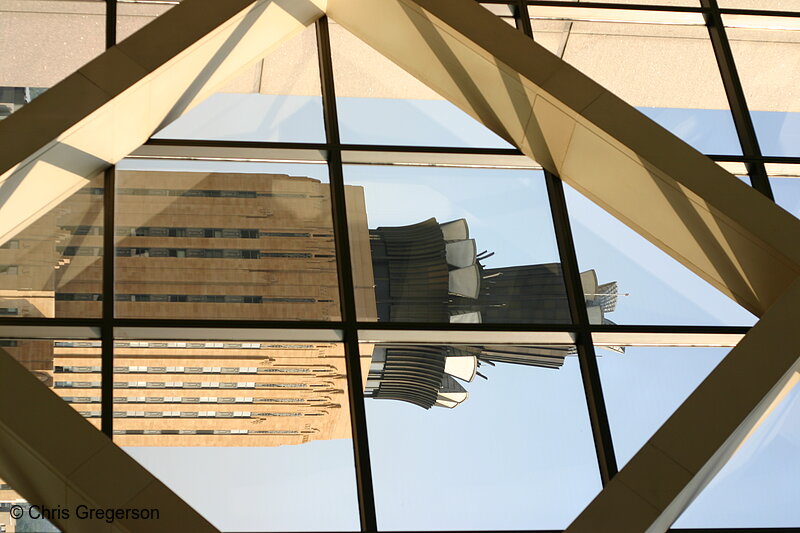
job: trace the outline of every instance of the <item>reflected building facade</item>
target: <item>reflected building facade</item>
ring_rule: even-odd
[[[343,346],[335,343],[213,342],[116,341],[115,346],[114,384],[114,441],[123,446],[275,446],[307,443],[312,440],[351,438]],[[99,428],[100,412],[100,342],[56,341],[54,345],[54,391]]]
[[[468,223],[464,218],[442,223],[433,218],[403,227],[382,227],[370,231],[378,319],[382,321],[456,323],[570,323],[570,314],[560,263],[494,268],[488,268],[482,263],[494,254],[487,251],[479,252],[475,239],[470,238]],[[566,356],[574,353],[574,347],[494,345],[445,346],[381,345],[375,348],[365,391],[367,397],[405,401],[427,409],[434,406],[454,408],[469,396],[461,383],[473,380],[482,364],[504,363],[551,368],[561,367]],[[617,282],[598,285],[595,271],[582,272],[581,278],[590,320],[594,323],[608,322],[604,315],[616,308]]]
[[[338,320],[339,295],[328,185],[312,178],[272,174],[118,171],[115,241],[115,313],[122,318]],[[115,441],[122,446],[271,446],[350,437],[344,354],[341,343],[175,342],[141,340],[115,342]],[[450,323],[491,323],[570,322],[560,264],[488,268],[482,263],[492,254],[479,251],[464,219],[441,223],[433,218],[410,226],[369,229],[362,187],[347,186],[348,220],[358,312],[361,320]],[[0,251],[6,275],[2,277],[2,306],[9,315],[54,317],[100,316],[102,296],[103,186],[95,180],[19,234]],[[424,408],[457,406],[468,397],[463,384],[480,375],[480,365],[503,363],[560,368],[571,347],[494,345],[454,346],[380,344],[360,347],[366,397],[405,401]],[[5,348],[92,423],[100,427],[100,341],[58,341],[9,341]],[[616,284],[598,285],[592,270],[582,275],[591,317],[598,322],[614,307]]]

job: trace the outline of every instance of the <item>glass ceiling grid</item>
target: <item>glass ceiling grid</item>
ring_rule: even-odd
[[[106,171],[104,184],[103,291],[102,319],[35,318],[0,318],[0,335],[8,337],[9,328],[24,327],[38,328],[39,336],[46,337],[46,331],[67,328],[84,331],[86,327],[99,328],[102,344],[101,428],[108,436],[113,435],[113,346],[116,329],[142,327],[159,329],[186,328],[207,330],[215,326],[234,330],[250,328],[305,331],[312,337],[320,331],[341,332],[345,348],[355,460],[362,531],[375,531],[377,526],[359,361],[359,331],[384,329],[396,331],[533,332],[565,332],[573,335],[576,342],[601,475],[604,483],[616,473],[616,463],[594,350],[593,333],[640,334],[695,334],[699,335],[744,334],[749,328],[701,326],[626,326],[590,324],[580,286],[579,273],[566,209],[558,178],[547,173],[550,206],[556,221],[556,234],[562,261],[573,325],[543,325],[497,324],[485,325],[458,324],[446,329],[434,324],[409,322],[400,324],[360,322],[356,314],[353,276],[350,268],[342,164],[344,152],[348,150],[399,152],[448,151],[443,147],[351,146],[342,144],[339,139],[329,41],[325,18],[317,22],[317,32],[326,134],[326,143],[314,146],[325,154],[330,170],[342,313],[342,320],[329,322],[301,321],[297,322],[237,320],[223,323],[210,320],[169,320],[119,319],[114,316],[114,194],[114,168]],[[717,160],[745,162],[755,188],[772,199],[764,163],[800,163],[800,158],[762,156],[721,19],[721,14],[743,14],[800,17],[800,12],[720,7],[716,0],[700,0],[701,5],[695,7],[692,2],[665,2],[661,5],[591,2],[592,8],[704,13],[744,152],[743,156],[715,154]],[[521,0],[508,1],[484,0],[485,3],[506,5],[512,9],[519,29],[529,36],[533,37],[526,6],[587,6],[585,2]],[[106,48],[116,43],[117,0],[106,0]],[[252,143],[289,149],[303,148],[302,143]],[[464,148],[456,151],[463,154],[480,154],[486,151]],[[212,148],[215,143],[199,141],[192,144]]]

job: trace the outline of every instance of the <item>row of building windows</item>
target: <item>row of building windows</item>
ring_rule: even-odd
[[[262,237],[309,238],[309,237],[332,238],[333,234],[325,233],[262,231],[256,229],[230,228],[167,227],[146,226],[138,227],[118,226],[115,230],[115,235],[120,236],[178,237],[193,238],[221,238],[254,239]],[[103,227],[88,225],[67,226],[60,226],[61,230],[66,231],[73,235],[103,235]]]
[[[270,252],[254,249],[207,249],[185,248],[135,247],[116,247],[115,251],[116,257],[145,257],[178,258],[221,259],[251,259],[274,258],[334,258],[335,254],[318,254],[307,252]],[[57,246],[56,251],[66,257],[85,256],[103,256],[103,247],[83,246]]]
[[[292,297],[268,297],[253,295],[203,295],[149,294],[115,294],[115,301],[122,302],[152,302],[175,303],[237,303],[252,304],[275,303],[304,303],[333,302],[329,299],[319,300],[314,298]],[[54,298],[58,301],[102,301],[102,293],[56,293]]]
[[[197,397],[183,396],[161,397],[134,397],[114,396],[114,403],[125,404],[152,403],[156,404],[171,403],[200,404],[297,404],[320,405],[330,401],[329,397],[315,398],[265,398],[243,397]],[[61,398],[68,403],[79,404],[102,403],[101,396],[65,396]]]
[[[242,418],[279,417],[288,417],[311,416],[317,413],[281,412],[262,412],[240,411],[114,411],[113,418]],[[101,418],[101,412],[99,411],[78,411],[84,418]]]
[[[172,341],[168,342],[162,341],[114,341],[114,348],[175,348],[198,349],[267,349],[271,350],[278,349],[312,349],[319,346],[309,344],[286,344],[250,342],[241,343],[235,342],[190,342]],[[102,344],[101,341],[54,341],[54,347],[77,348],[100,348]],[[323,348],[327,345],[321,345]]]
[[[273,388],[282,389],[300,389],[326,387],[330,384],[285,383],[228,382],[183,382],[179,381],[171,382],[153,382],[138,381],[134,382],[114,382],[114,388],[138,388],[181,389],[202,389],[206,388],[217,389],[269,389]],[[100,388],[102,383],[98,381],[55,381],[55,388]]]
[[[283,193],[250,191],[246,190],[220,190],[186,189],[130,188],[118,188],[116,191],[117,195],[130,196],[159,196],[182,197],[225,198],[264,198],[268,197],[277,198],[323,198],[323,195],[311,195],[303,193]],[[98,195],[104,195],[104,188],[100,187],[87,187],[78,191],[79,194]]]
[[[15,307],[0,307],[0,316],[15,316],[19,314],[19,308]]]
[[[227,429],[183,429],[179,430],[163,429],[128,429],[124,430],[113,430],[114,435],[232,435],[236,434],[241,435],[296,435],[304,433],[312,433],[316,431],[282,430],[267,430]]]
[[[134,373],[167,374],[179,373],[190,374],[266,374],[271,373],[294,374],[327,373],[334,371],[333,367],[325,368],[287,367],[195,367],[175,366],[171,367],[161,366],[114,366],[114,373]],[[54,369],[54,373],[101,373],[101,366],[57,365]]]
[[[19,269],[18,265],[0,265],[0,275],[17,275]]]

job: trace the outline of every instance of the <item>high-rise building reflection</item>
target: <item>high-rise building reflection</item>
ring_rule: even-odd
[[[336,320],[340,317],[337,271],[328,185],[312,178],[272,174],[253,174],[119,171],[116,205],[115,312],[117,317],[288,320]],[[350,436],[343,345],[333,343],[220,342],[210,341],[167,342],[142,339],[115,343],[115,442],[133,446],[274,446]],[[448,323],[569,323],[570,317],[559,263],[490,268],[484,265],[492,253],[480,250],[464,219],[442,222],[432,218],[404,227],[381,227],[369,230],[363,188],[347,185],[348,220],[359,320]],[[102,295],[102,184],[96,180],[15,236],[0,248],[0,308],[8,315],[56,317],[99,316]],[[567,346],[365,344],[361,346],[365,397],[406,401],[421,407],[455,407],[468,398],[465,384],[482,375],[482,365],[509,364],[559,368],[573,349]],[[98,341],[18,341],[3,347],[96,426],[100,420],[100,345]],[[591,321],[602,324],[616,303],[616,283],[599,284],[592,270],[581,274]]]

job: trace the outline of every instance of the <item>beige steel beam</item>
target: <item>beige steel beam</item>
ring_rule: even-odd
[[[322,15],[323,0],[186,0],[130,37],[93,60],[0,123],[0,237],[2,244],[86,184],[89,179],[138,148],[154,133],[204,99],[227,80],[262,57]]]
[[[787,391],[796,383],[800,362],[800,338],[793,333],[800,318],[800,280],[797,280],[764,315],[758,323],[726,357],[566,530],[567,533],[592,533],[603,532],[626,533],[660,533],[666,531],[727,461]]]
[[[761,314],[800,273],[800,222],[774,205],[720,167],[596,83],[473,2],[429,0],[330,0],[326,11],[330,17],[554,173],[757,316]]]
[[[43,384],[30,372],[6,352],[0,349],[0,442],[0,476],[31,503],[53,509],[67,509],[69,516],[56,513],[52,522],[64,532],[138,532],[142,531],[170,533],[185,531],[212,533],[218,531],[210,523]],[[127,519],[87,519],[79,516],[80,506],[86,509],[156,510],[157,518],[133,520],[130,511]]]

